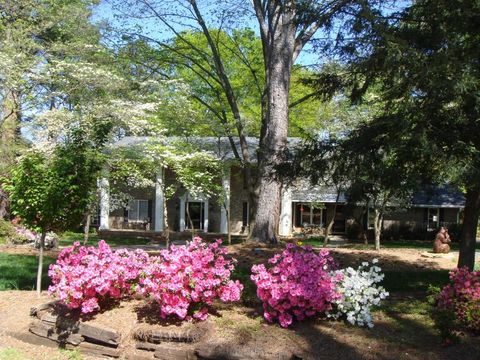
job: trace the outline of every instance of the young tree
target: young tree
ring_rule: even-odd
[[[27,227],[37,231],[41,234],[36,288],[39,296],[41,292],[41,283],[45,238],[48,231],[62,231],[79,225],[83,218],[85,211],[91,202],[92,194],[90,190],[95,185],[100,167],[96,154],[91,148],[91,144],[79,133],[75,133],[63,144],[55,149],[51,157],[46,157],[43,153],[32,151],[23,156],[13,170],[6,187],[11,200],[11,206],[13,214],[20,217]]]

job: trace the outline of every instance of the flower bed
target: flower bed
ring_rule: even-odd
[[[159,305],[162,318],[173,315],[181,319],[187,318],[188,314],[193,312],[193,318],[204,320],[208,317],[208,306],[212,306],[215,299],[219,299],[223,302],[229,302],[238,301],[243,287],[239,282],[230,280],[230,275],[234,268],[235,260],[229,260],[225,259],[226,249],[221,247],[220,239],[208,246],[198,237],[191,242],[184,246],[173,246],[168,250],[161,251],[160,256],[151,258],[147,265],[143,270],[139,281],[138,292],[155,300]]]
[[[81,312],[85,314],[99,310],[103,303],[110,299],[119,299],[139,294],[155,300],[160,306],[160,311],[163,318],[173,315],[185,320],[190,312],[196,319],[204,320],[208,315],[208,307],[216,299],[226,302],[239,300],[243,286],[237,281],[230,280],[231,272],[234,268],[235,260],[225,259],[226,249],[220,246],[220,241],[207,245],[198,237],[184,246],[173,246],[167,250],[162,250],[159,256],[150,256],[142,250],[131,251],[123,250],[112,251],[105,241],[100,241],[97,247],[85,247],[76,242],[72,247],[62,250],[56,263],[50,266],[49,275],[53,281],[48,292],[55,296],[64,304],[72,309],[81,308]]]

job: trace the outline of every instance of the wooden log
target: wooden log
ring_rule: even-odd
[[[29,330],[32,333],[38,336],[49,339],[55,341],[59,343],[68,343],[77,346],[85,339],[81,335],[68,332],[58,331],[54,326],[48,325],[42,322],[36,321],[30,325]]]
[[[194,360],[198,358],[194,352],[194,350],[191,346],[179,345],[170,345],[162,344],[159,349],[155,350],[154,356],[156,359],[167,360]]]
[[[58,348],[59,346],[58,342],[54,341],[54,340],[38,336],[36,334],[29,332],[7,332],[6,334],[16,339],[32,345],[39,346],[43,346],[51,348]]]
[[[68,344],[64,348],[71,350],[78,349],[80,352],[97,356],[107,356],[115,358],[119,358],[121,354],[120,349],[117,349],[106,346],[85,342],[83,342],[77,346],[75,346]]]
[[[40,320],[43,322],[52,324],[56,324],[58,319],[58,315],[55,315],[49,312],[45,312],[40,316]]]
[[[30,316],[37,316],[38,313],[42,311],[47,310],[54,307],[58,302],[58,300],[54,300],[49,302],[31,307],[30,312]]]
[[[198,341],[205,336],[213,332],[213,325],[210,323],[203,323],[183,329],[163,327],[151,328],[137,328],[134,332],[134,338],[141,341],[157,344],[164,342],[170,342],[193,343]]]
[[[86,341],[108,345],[112,347],[118,347],[120,339],[120,334],[114,330],[106,328],[102,328],[94,326],[84,323],[79,323],[78,328],[78,333],[84,337],[85,337]]]
[[[136,349],[147,351],[155,351],[159,349],[161,349],[161,345],[142,341],[137,341],[135,344]]]

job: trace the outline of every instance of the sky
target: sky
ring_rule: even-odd
[[[101,0],[99,6],[95,7],[93,13],[92,21],[97,22],[105,21],[115,28],[124,29],[128,26],[138,26],[143,29],[143,33],[153,38],[160,40],[166,40],[171,36],[171,32],[165,31],[165,28],[158,23],[158,20],[154,19],[143,18],[139,20],[131,17],[133,13],[121,15],[119,8],[114,4],[114,0]],[[307,44],[297,60],[297,63],[305,66],[314,66],[321,62],[318,55],[314,53],[311,45]],[[243,17],[244,22],[235,25],[251,28],[259,35],[258,28],[258,23],[254,17],[247,18]],[[213,9],[207,9],[204,15],[209,24],[215,25],[212,17],[208,13]],[[322,36],[320,31],[316,37]]]

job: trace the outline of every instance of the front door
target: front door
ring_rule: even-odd
[[[196,201],[191,201],[187,203],[185,216],[186,222],[186,228],[190,230],[193,224],[193,230],[204,230],[204,202]]]
[[[345,223],[346,221],[344,213],[344,207],[341,205],[337,205],[336,212],[334,216],[334,222],[332,232],[335,233],[344,233],[346,228]]]

